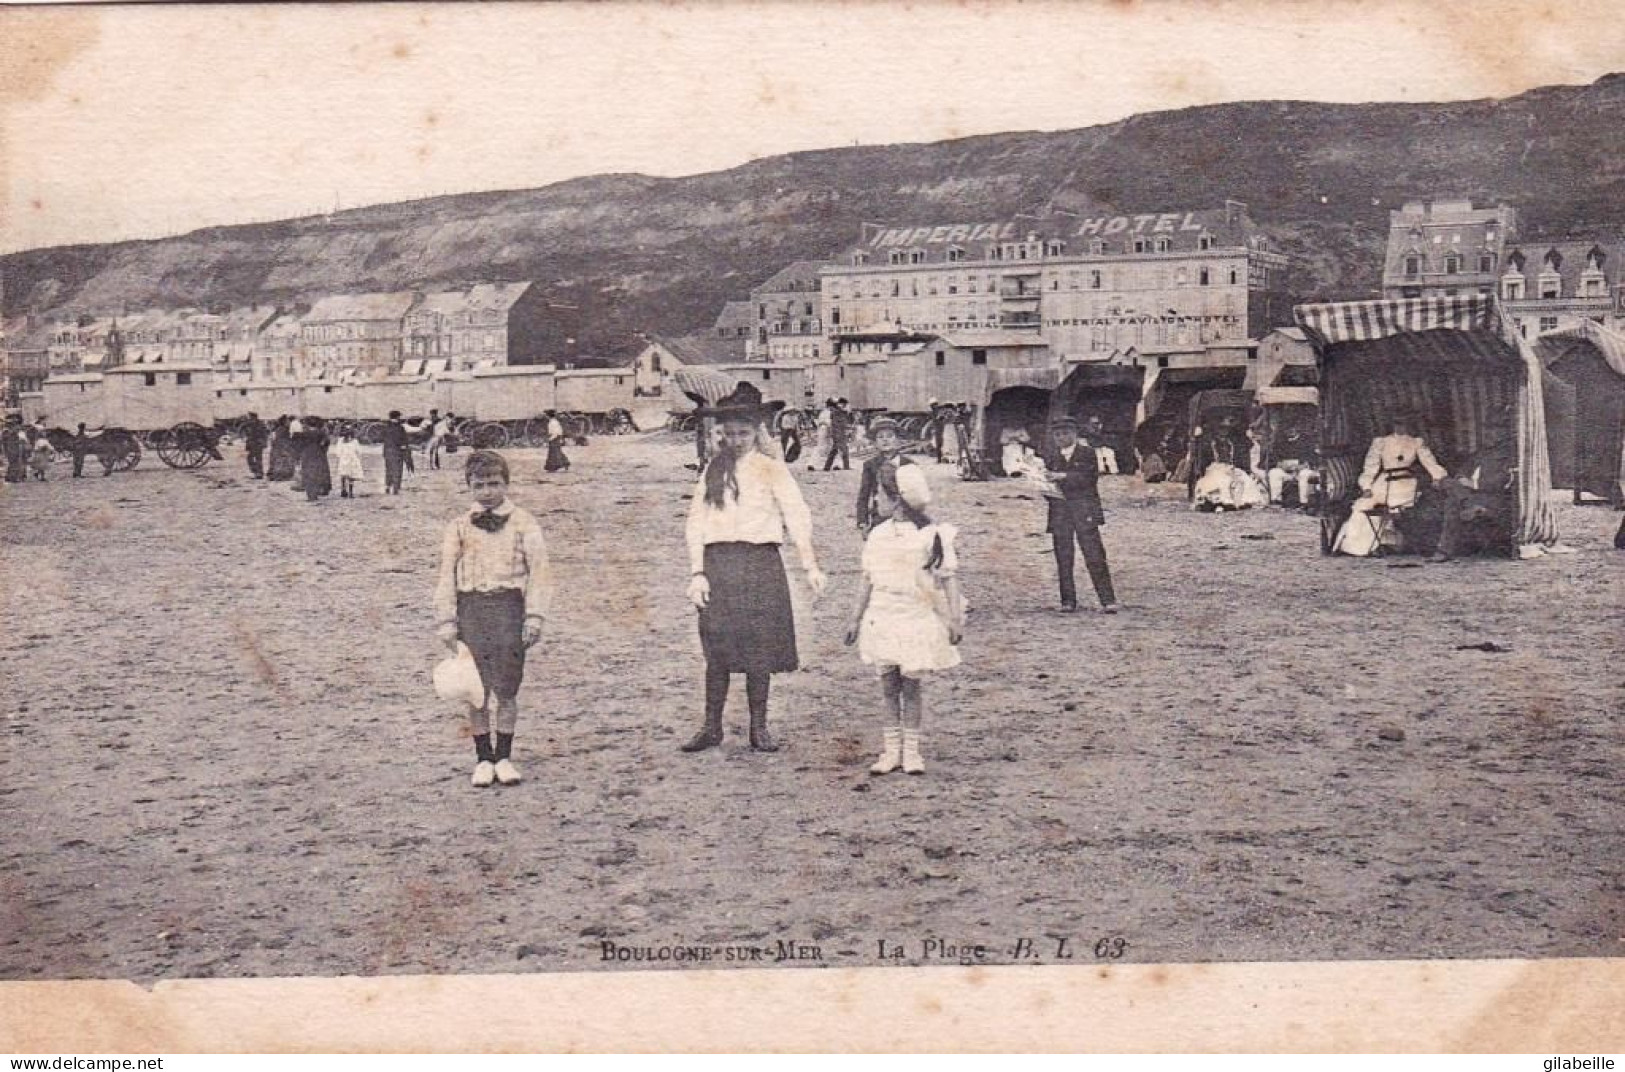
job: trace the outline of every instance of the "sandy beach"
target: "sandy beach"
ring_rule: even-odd
[[[1580,553],[1531,561],[1338,560],[1319,555],[1315,519],[1287,510],[1195,515],[1178,490],[1107,477],[1105,537],[1124,613],[1060,615],[1041,499],[1010,480],[965,484],[933,465],[939,517],[961,527],[963,580],[972,609],[960,667],[927,684],[926,776],[867,776],[878,741],[878,684],[840,637],[857,591],[856,472],[796,473],[811,504],[830,593],[802,615],[803,672],[776,679],[774,756],[746,749],[742,682],[730,704],[726,746],[694,757],[676,751],[698,723],[701,670],[682,541],[692,451],[684,436],[595,439],[560,476],[542,474],[539,451],[513,451],[515,500],[538,514],[553,552],[557,610],[528,666],[515,755],[528,777],[519,787],[473,790],[462,717],[434,698],[432,594],[441,526],[464,505],[457,454],[386,499],[375,451],[362,498],[308,504],[286,486],[248,480],[240,448],[198,472],[169,471],[152,458],[131,474],[5,487],[0,494],[0,706],[0,979],[513,972],[661,966],[604,961],[604,948],[808,946],[819,954],[784,965],[878,965],[884,940],[917,965],[953,946],[984,945],[989,963],[1104,949],[1132,961],[1601,956],[1625,954],[1625,745],[1625,554],[1611,549],[1614,512],[1560,504],[1563,539]]]

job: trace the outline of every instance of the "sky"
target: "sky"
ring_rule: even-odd
[[[781,152],[862,144],[925,142],[973,134],[1086,127],[1145,111],[1237,100],[1436,101],[1511,95],[1538,85],[1587,83],[1625,67],[1625,27],[1608,0],[1373,0],[1364,4],[1209,0],[1049,3],[701,2],[527,5],[523,4],[0,6],[0,251],[173,234],[204,226],[267,220],[453,192],[534,187],[590,173],[629,172],[673,176],[718,170]]]

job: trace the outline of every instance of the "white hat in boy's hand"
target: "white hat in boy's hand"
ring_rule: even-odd
[[[432,678],[437,695],[444,700],[464,703],[474,707],[482,706],[485,701],[485,689],[471,652],[467,645],[459,642],[456,655],[441,662],[434,668]]]

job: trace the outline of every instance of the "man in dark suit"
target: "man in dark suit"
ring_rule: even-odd
[[[254,411],[250,411],[245,418],[243,429],[248,468],[253,479],[264,479],[263,457],[268,441],[267,430]]]
[[[841,460],[843,470],[850,470],[848,443],[852,418],[845,398],[837,398],[830,407],[831,416],[829,446],[824,465],[825,472],[832,470],[837,454]]]
[[[391,411],[387,422],[382,431],[381,438],[385,471],[385,494],[400,494],[404,464],[407,451],[407,434],[399,411]]]
[[[1117,605],[1099,527],[1105,521],[1098,490],[1098,458],[1093,444],[1079,438],[1077,420],[1063,416],[1052,422],[1052,444],[1044,462],[1063,497],[1048,499],[1048,529],[1052,537],[1058,572],[1062,611],[1074,612],[1078,609],[1074,577],[1075,545],[1081,551],[1103,613],[1116,613]]]

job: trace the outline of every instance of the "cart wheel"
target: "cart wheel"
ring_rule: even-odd
[[[161,459],[172,468],[183,469],[196,469],[207,463],[212,453],[209,431],[194,423],[182,423],[169,430],[157,443],[156,448]]]
[[[547,437],[547,421],[543,418],[533,418],[523,423],[520,434],[520,445],[535,448],[545,445]]]

